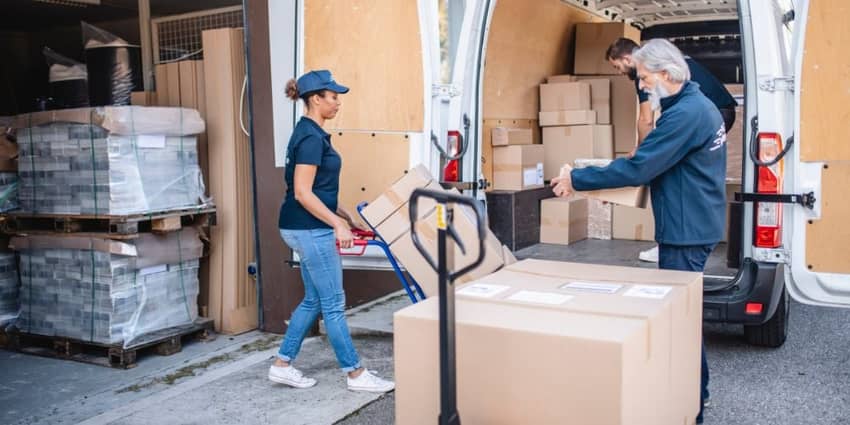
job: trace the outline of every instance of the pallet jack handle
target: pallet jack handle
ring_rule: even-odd
[[[411,224],[411,237],[414,245],[438,275],[439,299],[440,357],[440,399],[441,410],[438,420],[438,425],[460,425],[461,421],[457,407],[455,331],[455,301],[454,280],[478,267],[484,261],[486,232],[483,210],[479,202],[472,198],[449,192],[436,191],[419,188],[412,193],[409,203],[409,216]],[[478,254],[475,261],[455,272],[449,272],[453,265],[455,243],[462,251],[466,251],[462,242],[453,225],[454,205],[469,206],[475,213],[478,242]],[[421,242],[417,231],[418,201],[422,197],[436,200],[437,242],[437,257],[436,261]],[[453,240],[453,244],[448,243],[449,238]]]

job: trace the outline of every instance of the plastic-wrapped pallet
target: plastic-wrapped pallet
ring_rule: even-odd
[[[131,242],[123,242],[106,239],[78,237],[46,236],[13,237],[11,246],[19,251],[21,284],[20,315],[17,325],[22,332],[108,344],[121,344],[125,347],[132,347],[145,335],[164,329],[192,324],[198,318],[197,299],[199,291],[198,270],[203,248],[197,228],[187,228],[167,235],[142,234]]]
[[[172,210],[205,205],[203,181],[198,161],[196,135],[204,131],[204,124],[197,111],[191,109],[126,106],[120,107],[85,108],[39,112],[17,116],[14,123],[20,152],[18,163],[20,208],[22,212],[79,215],[131,215]]]
[[[14,252],[0,252],[0,328],[11,322],[18,317],[19,309],[19,289],[20,283],[17,271],[17,264]]]
[[[18,177],[16,173],[4,172],[0,172],[0,212],[6,212],[18,208]]]

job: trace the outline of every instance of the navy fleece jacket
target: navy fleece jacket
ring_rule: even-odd
[[[678,93],[661,100],[662,114],[656,126],[639,146],[633,158],[618,158],[606,167],[591,167],[573,170],[571,176],[574,189],[583,191],[649,184],[655,224],[655,239],[658,243],[682,246],[704,245],[716,243],[722,239],[725,223],[726,138],[723,120],[717,108],[700,90],[698,84],[688,80]]]

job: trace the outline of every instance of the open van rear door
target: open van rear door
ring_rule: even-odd
[[[840,53],[840,48],[850,41],[850,28],[846,23],[846,17],[850,11],[850,3],[843,0],[797,0],[793,2],[795,41],[794,45],[795,147],[790,150],[788,156],[790,193],[804,194],[812,192],[816,200],[812,209],[800,206],[791,208],[790,265],[786,270],[787,287],[793,298],[804,303],[828,306],[850,306],[850,251],[847,247],[850,236],[850,146],[847,139],[850,129],[850,64]]]
[[[337,116],[325,124],[325,130],[331,133],[333,145],[342,158],[339,203],[355,216],[357,204],[374,200],[413,165],[431,162],[430,137],[432,130],[432,94],[434,77],[439,71],[439,36],[438,3],[432,0],[403,1],[393,0],[373,0],[353,2],[340,2],[336,0],[276,1],[270,4],[270,26],[274,41],[271,46],[277,166],[282,167],[289,135],[304,111],[300,103],[292,104],[285,96],[286,80],[310,70],[330,69],[337,81],[349,87],[351,91],[341,97],[342,106]],[[343,267],[348,269],[386,270],[392,267],[381,249],[371,246],[361,255],[343,256]],[[296,28],[294,36],[286,32],[286,28]],[[298,255],[293,254],[292,262],[298,264]],[[296,25],[287,22],[297,17]]]

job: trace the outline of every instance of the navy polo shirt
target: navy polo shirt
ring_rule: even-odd
[[[341,166],[341,158],[331,144],[331,136],[326,132],[314,121],[307,117],[302,117],[295,127],[287,149],[285,168],[286,195],[280,209],[279,218],[279,229],[297,230],[327,228],[331,227],[310,213],[294,197],[294,174],[295,166],[299,164],[316,165],[317,170],[312,188],[313,192],[329,210],[336,213],[338,205],[339,181]]]
[[[691,58],[686,56],[685,60],[689,68],[691,76],[690,80],[699,84],[700,91],[719,109],[724,109],[733,108],[738,104],[734,98],[720,81],[703,66]],[[640,104],[649,100],[649,95],[639,88],[639,79],[634,79],[635,85]]]

